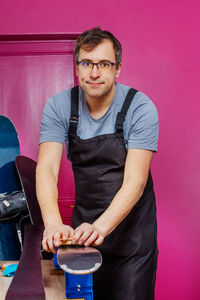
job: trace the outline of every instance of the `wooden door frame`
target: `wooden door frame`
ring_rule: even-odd
[[[57,40],[64,41],[69,40],[73,40],[75,41],[79,34],[79,33],[38,33],[26,33],[24,34],[0,34],[0,42],[17,41],[31,41],[35,40],[39,41],[50,40],[54,41]]]
[[[53,33],[43,34],[37,34],[17,34],[16,35],[10,34],[0,35],[0,56],[25,55],[37,55],[41,54],[52,55],[64,55],[68,54],[73,55],[74,52],[75,42],[79,34],[80,33],[59,33],[51,34]],[[75,85],[79,83],[75,75],[74,81]],[[74,63],[74,74],[76,74],[75,69],[75,60]]]

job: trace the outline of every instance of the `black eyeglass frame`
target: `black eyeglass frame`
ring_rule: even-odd
[[[117,63],[112,62],[108,61],[104,61],[97,63],[95,63],[90,61],[86,61],[82,60],[84,61],[78,61],[76,64],[79,66],[80,63],[85,63],[83,62],[88,63],[92,65],[92,71],[94,67],[96,64],[96,66],[99,71],[100,67],[99,65],[105,63],[111,64],[112,68],[115,64],[117,67]]]

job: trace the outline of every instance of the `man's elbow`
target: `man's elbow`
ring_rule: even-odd
[[[54,178],[57,182],[58,178],[58,172],[57,168],[54,167],[50,165],[46,164],[38,163],[36,167],[36,179],[38,179],[44,177],[49,177],[49,176]]]
[[[36,180],[40,178],[41,176],[45,171],[45,169],[39,164],[37,164],[36,169]]]
[[[130,194],[135,193],[136,193],[141,196],[143,194],[146,184],[147,181],[146,178],[137,178],[134,180],[133,178],[128,180],[123,183],[123,187],[127,189],[127,190]]]

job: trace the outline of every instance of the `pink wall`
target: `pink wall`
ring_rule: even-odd
[[[159,251],[160,249],[156,292],[156,300],[200,300],[199,284],[200,252],[199,217],[200,213],[199,189],[200,183],[200,141],[199,137],[200,127],[199,117],[200,107],[200,91],[199,87],[200,61],[199,49],[200,43],[199,32],[200,24],[199,11],[200,5],[198,0],[171,0],[167,1],[153,0],[128,1],[112,0],[93,1],[71,0],[37,0],[31,1],[1,0],[0,21],[0,34],[78,32],[97,25],[101,25],[103,29],[111,30],[119,38],[123,45],[123,69],[120,81],[142,90],[153,99],[158,109],[160,118],[160,133],[159,152],[155,156],[152,169],[154,176],[157,198]]]

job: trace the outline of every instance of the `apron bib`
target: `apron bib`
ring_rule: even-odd
[[[113,232],[106,237],[102,245],[98,247],[103,257],[103,265],[98,271],[94,273],[94,300],[154,300],[154,293],[155,279],[157,264],[157,235],[156,212],[155,198],[151,173],[149,173],[148,180],[142,196],[128,215],[116,228]],[[123,124],[129,107],[137,90],[130,89],[123,104],[121,111],[118,113],[115,126],[115,133],[96,136],[96,137],[84,140],[77,136],[78,114],[78,87],[73,87],[71,97],[71,115],[68,135],[69,139],[68,157],[71,161],[74,174],[75,184],[75,204],[73,212],[73,227],[75,228],[84,222],[92,223],[105,211],[120,188],[123,181],[125,161],[127,154],[124,141],[123,132]]]

